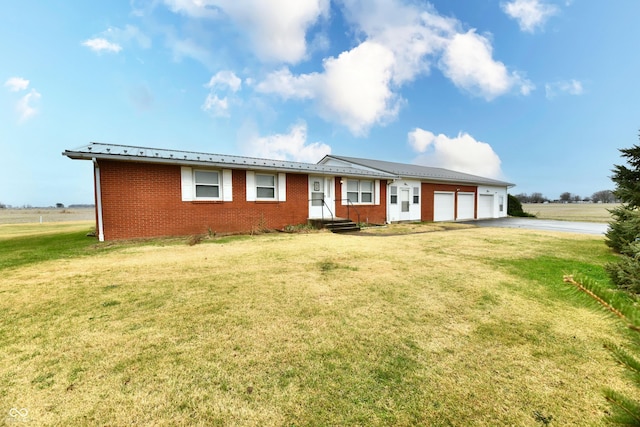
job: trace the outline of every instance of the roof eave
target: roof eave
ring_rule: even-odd
[[[75,160],[109,160],[141,163],[168,164],[180,166],[192,166],[211,167],[223,169],[246,169],[266,171],[311,174],[325,176],[341,176],[368,177],[380,179],[392,179],[396,177],[389,174],[375,174],[369,173],[355,169],[351,170],[340,168],[321,165],[298,163],[299,167],[281,167],[267,164],[249,163],[240,163],[205,161],[200,161],[188,159],[157,157],[152,157],[135,155],[111,154],[66,150],[61,154]]]

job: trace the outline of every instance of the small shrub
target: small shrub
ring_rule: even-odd
[[[523,210],[521,202],[514,196],[508,193],[507,213],[509,216],[520,217],[535,217],[535,215],[528,213]]]
[[[306,223],[308,224],[286,225],[283,229],[283,231],[289,233],[308,233],[316,229],[313,225]]]
[[[201,235],[192,235],[194,236],[190,236],[187,242],[187,243],[189,246],[193,246],[200,243],[203,239],[203,236]]]

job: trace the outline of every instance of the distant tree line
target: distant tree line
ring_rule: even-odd
[[[594,193],[590,196],[584,197],[568,192],[564,192],[559,195],[559,198],[552,200],[546,197],[542,193],[536,192],[532,193],[529,195],[525,193],[516,194],[514,197],[520,201],[520,203],[546,203],[550,202],[573,203],[581,202],[604,203],[611,203],[620,202],[612,190],[602,190]]]
[[[0,209],[9,209],[13,208],[18,209],[31,209],[35,207],[33,206],[28,204],[21,206],[13,207],[15,206],[10,205],[0,202]],[[93,204],[72,204],[67,207],[72,208],[92,208],[96,206]],[[57,208],[65,208],[65,205],[62,203],[56,203],[55,206]],[[43,208],[47,208],[45,207],[40,207]]]

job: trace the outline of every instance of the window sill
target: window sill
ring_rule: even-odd
[[[193,204],[220,204],[224,203],[223,200],[191,200],[193,201],[189,201]]]

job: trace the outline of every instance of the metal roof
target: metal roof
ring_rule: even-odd
[[[515,184],[474,175],[464,173],[441,168],[399,163],[335,155],[327,155],[318,163],[323,163],[330,159],[334,159],[346,162],[352,164],[392,174],[398,177],[407,178],[417,178],[423,180],[429,180],[441,182],[447,182],[466,183],[501,186],[514,186]]]
[[[385,171],[370,171],[359,168],[335,166],[326,165],[238,156],[143,147],[99,143],[93,142],[87,145],[71,150],[65,150],[62,154],[72,159],[82,159],[87,160],[100,159],[152,163],[156,163],[237,169],[244,169],[307,173],[338,176],[364,176],[384,179],[395,178],[395,176]]]

